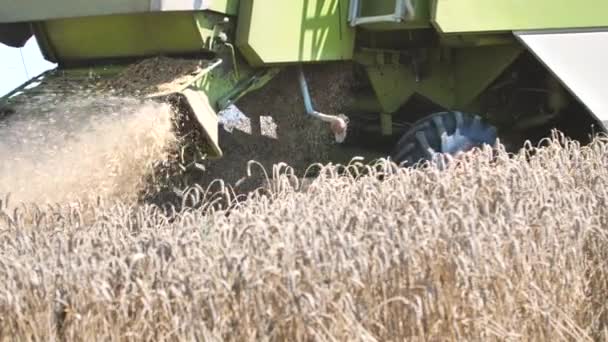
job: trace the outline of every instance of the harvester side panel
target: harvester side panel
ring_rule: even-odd
[[[355,30],[348,25],[348,0],[325,1],[321,0],[295,0],[285,1],[263,0],[242,0],[240,7],[237,28],[237,45],[249,63],[255,66],[260,66],[266,64],[347,60],[352,59],[354,47]]]
[[[525,0],[433,0],[434,4],[434,9],[432,17],[439,30],[445,33],[484,33],[500,31],[551,29],[604,27],[608,26],[608,19],[605,15],[608,11],[608,0],[537,0],[531,1]]]
[[[165,12],[125,15],[88,17],[68,19],[52,20],[36,25],[38,38],[45,50],[47,59],[57,62],[73,62],[87,60],[97,60],[107,58],[139,57],[163,54],[176,54],[199,53],[209,48],[210,40],[213,35],[213,28],[216,23],[223,21],[223,16],[207,12]]]
[[[445,49],[437,49],[429,50],[428,60],[417,73],[410,63],[399,63],[399,56],[395,56],[392,63],[387,62],[385,53],[366,52],[357,54],[357,61],[363,62],[376,96],[384,113],[394,113],[409,100],[412,95],[416,93],[424,96],[445,108],[467,108],[486,87],[521,54],[522,50],[521,46],[513,44],[493,47],[459,48],[449,50]]]

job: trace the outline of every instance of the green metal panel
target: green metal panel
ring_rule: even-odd
[[[200,128],[206,139],[208,146],[208,157],[213,158],[219,158],[223,156],[223,152],[219,145],[219,136],[218,129],[219,127],[217,114],[212,107],[205,93],[191,89],[185,89],[176,95],[182,99],[182,102],[195,118]]]
[[[356,56],[357,61],[364,64],[374,91],[384,113],[395,113],[415,93],[421,94],[438,104],[446,108],[463,108],[471,104],[481,92],[511,64],[524,49],[519,45],[506,45],[501,46],[474,48],[444,49],[430,50],[426,63],[420,64],[420,78],[418,82],[412,65],[399,63],[399,58],[397,54],[388,59],[386,53],[370,51],[361,53]]]
[[[394,55],[389,62],[386,59],[386,55],[382,53],[378,54],[376,59],[358,55],[357,60],[362,62],[364,58],[369,60],[365,62],[366,66],[366,70],[375,93],[384,113],[394,113],[416,92],[428,94],[434,102],[444,105],[450,105],[454,103],[455,96],[453,88],[454,84],[452,76],[449,71],[450,66],[445,63],[441,63],[439,59],[440,55],[437,50],[430,67],[431,71],[425,79],[417,83],[412,66],[399,63],[398,55]],[[370,55],[375,52],[369,52]]]
[[[237,30],[237,46],[252,65],[258,65],[277,63],[308,62],[347,60],[351,59],[353,55],[355,31],[348,25],[347,18],[349,0],[293,0],[287,1],[265,0],[241,0]]]
[[[359,2],[361,7],[360,14],[362,17],[377,16],[389,14],[395,12],[395,6],[396,0],[377,0],[367,1],[363,0]]]
[[[209,50],[216,50],[217,44],[214,44],[214,40],[220,32],[233,32],[236,24],[236,18],[230,17],[226,17],[222,15],[205,11],[206,12],[193,12],[192,15],[199,31],[202,42],[204,47]]]
[[[515,45],[491,46],[482,47],[458,49],[454,55],[454,70],[456,86],[455,90],[456,98],[454,106],[458,108],[463,108],[468,105],[486,89],[507,67],[511,65],[524,50],[523,45]]]
[[[104,58],[137,57],[161,54],[182,53],[194,53],[203,51],[208,46],[209,38],[213,33],[213,25],[224,18],[220,15],[215,15],[205,12],[166,12],[131,15],[107,16],[54,20],[42,23],[42,31],[38,35],[41,39],[46,41],[41,45],[53,50],[48,56],[54,56],[54,61],[68,61],[92,60]]]
[[[434,2],[433,20],[442,32],[448,33],[529,30],[542,29],[584,28],[597,27],[608,27],[608,0],[579,0],[575,1],[569,0],[429,0]]]

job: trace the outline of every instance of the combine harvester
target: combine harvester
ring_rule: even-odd
[[[195,123],[204,138],[204,149],[210,158],[222,158],[234,153],[218,139],[221,115],[246,95],[252,97],[285,69],[291,69],[303,103],[300,114],[325,122],[321,129],[346,151],[372,151],[379,156],[391,156],[394,161],[408,165],[444,154],[454,154],[487,144],[494,144],[497,138],[507,146],[519,147],[527,140],[538,142],[555,128],[585,144],[595,134],[607,132],[602,120],[608,120],[608,16],[608,2],[604,0],[273,0],[125,0],[117,1],[59,0],[42,2],[33,0],[0,1],[0,42],[17,48],[34,35],[45,58],[59,66],[34,78],[0,100],[0,116],[12,115],[19,106],[42,94],[58,94],[90,88],[94,92],[112,87],[128,94],[170,102]],[[320,64],[333,65],[354,80],[352,88],[340,100],[347,104],[340,113],[325,113],[311,97],[311,92],[323,93],[325,89],[313,88],[306,69]],[[151,82],[137,81],[128,85],[113,81],[128,69],[163,59],[171,71]],[[152,67],[152,75],[162,72]],[[346,161],[353,155],[345,152]]]

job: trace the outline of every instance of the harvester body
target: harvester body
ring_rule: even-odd
[[[363,117],[360,132],[349,137],[351,141],[367,141],[372,133],[386,138],[401,157],[416,149],[424,156],[436,151],[457,150],[474,140],[516,136],[528,140],[528,132],[539,127],[569,129],[578,137],[605,131],[602,121],[608,119],[608,101],[605,96],[608,71],[604,62],[608,56],[608,2],[601,0],[568,1],[564,0],[292,0],[156,0],[105,1],[59,0],[50,2],[2,0],[0,14],[0,42],[18,47],[34,35],[46,59],[58,63],[57,69],[40,75],[2,99],[0,106],[10,107],[12,103],[27,100],[27,95],[53,86],[59,78],[85,79],[88,74],[101,79],[113,77],[129,66],[160,55],[201,60],[200,68],[180,81],[168,80],[170,86],[146,92],[140,96],[172,101],[195,119],[207,138],[209,156],[220,157],[231,152],[222,149],[218,136],[218,113],[237,103],[240,98],[263,87],[285,68],[296,67],[299,71],[302,94],[307,105],[301,112],[327,121],[334,134],[344,140],[342,123],[352,123]],[[322,114],[323,108],[314,108],[305,79],[306,65],[324,64],[352,64],[352,73],[361,80],[355,92],[343,95],[349,99],[344,122],[336,113]],[[456,114],[443,117],[430,112],[429,107]],[[480,119],[491,124],[499,133],[483,128]],[[432,122],[434,132],[423,130]],[[476,113],[471,119],[461,113]]]

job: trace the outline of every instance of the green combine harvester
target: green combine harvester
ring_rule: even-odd
[[[18,48],[34,35],[46,60],[57,63],[57,68],[35,77],[0,100],[0,115],[10,115],[16,106],[40,94],[74,91],[64,85],[67,80],[77,84],[95,80],[96,87],[127,69],[159,57],[177,61],[197,61],[194,71],[186,68],[159,82],[158,87],[135,89],[132,94],[173,103],[194,122],[204,137],[204,144],[209,157],[220,159],[234,153],[219,140],[220,114],[230,110],[246,95],[252,97],[286,69],[291,69],[294,80],[299,86],[296,96],[302,99],[301,115],[323,123],[320,127],[341,147],[372,151],[406,165],[432,160],[443,154],[455,154],[498,141],[515,149],[526,141],[538,142],[556,129],[583,143],[606,131],[603,121],[608,121],[608,2],[604,0],[267,0],[114,0],[104,1],[70,0],[41,1],[27,0],[12,1],[2,0],[0,7],[0,42]],[[338,113],[329,113],[311,98],[311,92],[324,93],[319,84],[313,88],[306,69],[319,64],[334,65],[357,84],[340,99],[349,105]]]

